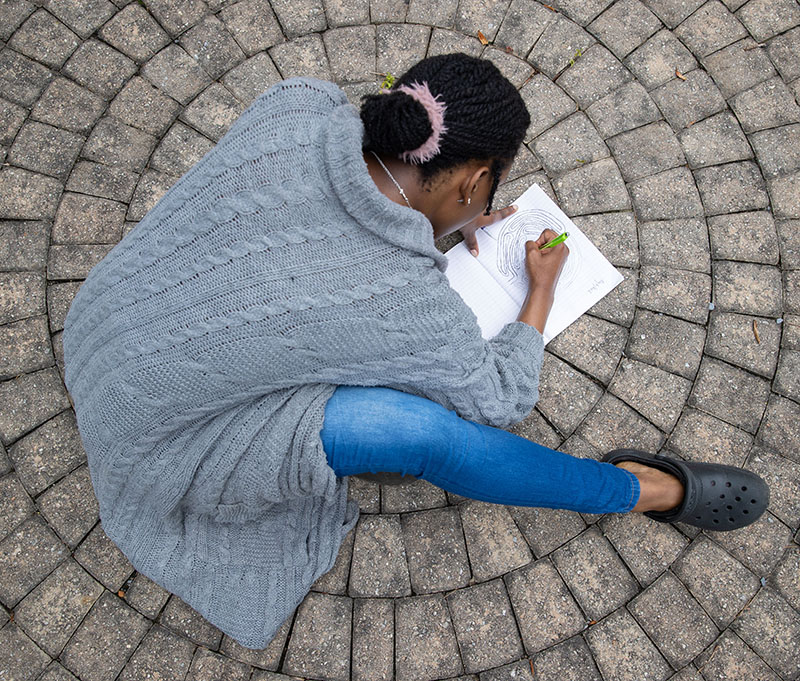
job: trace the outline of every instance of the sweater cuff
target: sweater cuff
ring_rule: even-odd
[[[521,350],[526,352],[543,353],[544,347],[543,335],[534,327],[523,322],[515,321],[506,325],[492,340],[510,344]]]

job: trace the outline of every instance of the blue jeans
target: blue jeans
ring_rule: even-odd
[[[326,406],[321,438],[328,462],[339,477],[371,472],[393,472],[412,475],[459,495],[497,504],[557,508],[590,513],[627,512],[634,507],[639,497],[639,482],[633,474],[610,464],[574,457],[545,447],[503,430],[465,420],[432,401],[387,388],[338,387]]]

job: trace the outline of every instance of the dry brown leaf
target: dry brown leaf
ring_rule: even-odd
[[[481,44],[485,46],[489,44],[488,40],[480,30],[477,32],[477,36],[481,43]]]
[[[550,10],[554,12],[558,12],[557,11],[555,8],[548,4],[543,4],[543,6]]]
[[[759,345],[760,343],[760,335],[758,329],[757,320],[753,320],[753,332],[756,340]]]
[[[505,49],[506,52],[510,54],[514,53],[513,52],[513,48],[509,46],[508,45]]]
[[[529,661],[531,672],[532,677],[536,676],[535,675],[535,673],[533,665],[532,658],[529,658]]]
[[[688,80],[687,79],[676,67],[675,74],[675,76],[684,81]]]
[[[126,594],[127,593],[123,590],[119,590],[117,594],[119,596],[117,597],[124,598]]]

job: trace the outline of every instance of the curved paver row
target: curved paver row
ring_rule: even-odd
[[[571,679],[716,681],[720,679],[791,680],[800,676],[795,644],[800,637],[800,7],[796,0],[499,0],[238,0],[49,0],[7,0],[0,7],[0,345],[0,677],[18,679],[325,679]],[[542,373],[541,402],[515,432],[564,451],[596,458],[607,449],[630,445],[749,467],[772,483],[771,509],[754,527],[731,533],[702,533],[633,516],[595,517],[557,511],[496,506],[458,498],[426,483],[391,488],[351,479],[363,515],[335,562],[265,651],[246,651],[134,569],[103,534],[72,409],[61,378],[60,334],[70,301],[87,272],[220,137],[251,100],[280,78],[300,74],[336,80],[354,101],[377,88],[384,72],[400,73],[423,56],[458,50],[490,59],[518,86],[531,112],[532,126],[499,201],[512,200],[534,181],[551,194],[626,277],[625,282],[548,346]]]

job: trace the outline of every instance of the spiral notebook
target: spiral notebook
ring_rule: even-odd
[[[525,241],[537,239],[546,227],[559,234],[566,231],[570,234],[565,243],[569,253],[556,287],[554,301],[543,335],[546,344],[623,281],[623,277],[580,230],[537,185],[532,185],[515,203],[519,209],[507,218],[477,231],[479,255],[476,259],[462,242],[447,252],[448,266],[446,273],[452,287],[475,313],[485,339],[492,338],[508,323],[516,320],[528,291],[528,278],[525,266]]]

